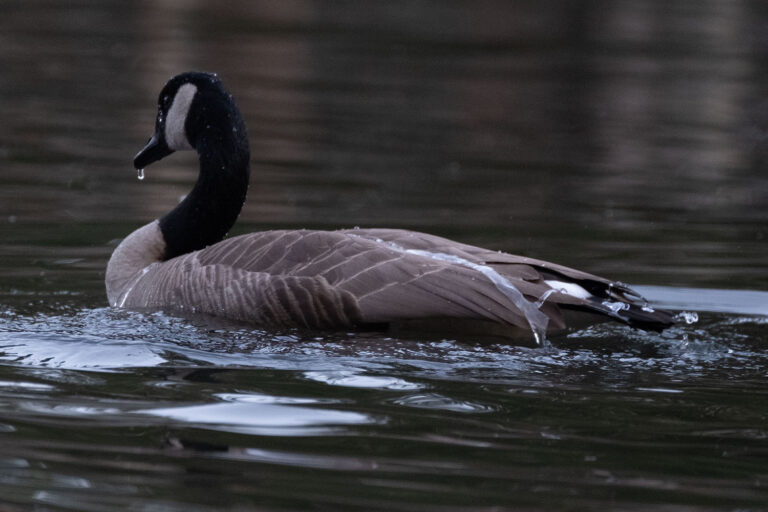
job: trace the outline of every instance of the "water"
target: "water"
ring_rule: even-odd
[[[0,510],[7,511],[214,510],[767,510],[768,497],[768,369],[768,282],[765,271],[768,182],[766,172],[768,12],[761,2],[348,2],[228,2],[226,7],[167,2],[138,5],[123,2],[5,3],[0,21],[0,108],[0,474]],[[103,283],[105,262],[123,235],[169,210],[190,189],[195,163],[191,155],[173,155],[136,180],[131,159],[153,132],[156,94],[170,75],[194,68],[218,72],[244,112],[252,145],[253,175],[248,202],[234,233],[273,228],[401,227],[422,230],[476,244],[562,263],[631,283],[656,306],[698,314],[699,319],[654,335],[607,322],[550,337],[548,347],[536,349],[462,339],[433,339],[370,333],[271,332],[202,318],[109,309]]]

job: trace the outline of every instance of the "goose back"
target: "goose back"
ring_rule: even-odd
[[[267,231],[234,237],[202,250],[187,254],[142,270],[123,302],[125,306],[190,310],[263,325],[320,328],[349,328],[413,319],[459,318],[483,320],[529,330],[532,321],[549,330],[565,327],[559,306],[600,310],[600,301],[576,297],[553,288],[547,281],[586,283],[594,290],[602,289],[605,300],[616,284],[593,275],[533,259],[488,250],[417,232],[391,229],[355,229],[336,231]],[[524,303],[516,302],[483,268],[491,269],[522,295]],[[526,306],[533,307],[540,316],[533,319]]]

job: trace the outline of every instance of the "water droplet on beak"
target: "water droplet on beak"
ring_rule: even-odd
[[[143,168],[137,170],[137,177],[139,181],[143,180],[145,176],[144,174],[144,170]]]

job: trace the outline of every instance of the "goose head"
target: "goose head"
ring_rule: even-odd
[[[243,122],[231,95],[224,88],[218,77],[214,74],[199,72],[187,72],[172,77],[158,95],[158,110],[155,122],[155,132],[146,145],[134,158],[134,168],[141,169],[177,151],[190,150],[230,151],[230,157],[247,150],[247,142]],[[241,147],[233,147],[232,140],[239,143]]]
[[[202,72],[187,72],[175,76],[164,86],[158,97],[158,108],[154,134],[146,145],[134,158],[134,168],[141,169],[177,151],[194,149],[199,155],[199,175],[194,187],[182,202],[159,220],[165,246],[165,260],[206,247],[221,240],[234,223],[245,201],[249,178],[249,149],[244,121],[232,97],[216,75]]]

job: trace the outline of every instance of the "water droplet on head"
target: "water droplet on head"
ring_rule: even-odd
[[[144,174],[144,170],[143,168],[137,170],[137,176],[138,180],[143,180],[145,175]]]

